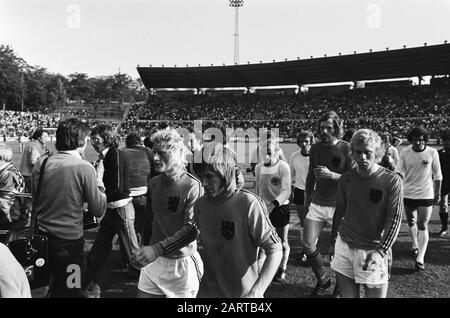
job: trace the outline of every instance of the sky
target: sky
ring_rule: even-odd
[[[234,64],[234,37],[235,9],[230,7],[228,0],[6,0],[0,0],[0,44],[10,45],[16,53],[30,64],[44,67],[51,72],[66,75],[77,72],[92,76],[111,75],[119,71],[135,78],[139,77],[135,66],[185,66]],[[276,1],[260,0],[245,0],[243,7],[239,9],[239,46],[240,64],[278,61],[304,58],[329,56],[359,52],[378,51],[406,47],[441,44],[450,39],[450,0],[280,0]]]

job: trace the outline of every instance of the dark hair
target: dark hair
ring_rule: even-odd
[[[297,136],[297,140],[296,142],[298,146],[300,143],[300,139],[303,138],[308,138],[310,139],[310,143],[312,144],[316,141],[315,140],[313,133],[310,131],[301,130],[298,134]]]
[[[40,127],[36,129],[31,136],[30,139],[35,140],[36,140],[41,137],[42,137],[42,136],[44,132],[44,130]]]
[[[386,138],[390,141],[392,141],[392,135],[388,132],[384,132],[379,134],[382,139],[386,137],[388,137]]]
[[[116,148],[118,148],[119,144],[119,141],[116,135],[113,131],[110,125],[100,124],[92,129],[90,136],[92,137],[98,134],[99,135],[104,139],[106,148],[107,147]]]
[[[126,146],[126,147],[130,147],[136,145],[140,145],[141,143],[141,137],[138,131],[132,131],[127,135],[125,140]]]
[[[69,118],[71,119],[64,120],[60,122],[56,131],[56,139],[55,148],[59,151],[74,150],[80,147],[83,147],[85,143],[85,139],[89,133],[89,128],[88,124],[76,118]]]
[[[429,138],[428,132],[425,128],[421,126],[419,126],[411,128],[407,135],[407,140],[411,143],[413,138],[415,137],[417,138],[423,136],[425,142],[428,142]]]
[[[153,143],[150,136],[146,136],[143,142],[145,147],[147,147],[152,149],[153,147]]]
[[[339,117],[337,113],[334,111],[328,111],[324,113],[323,113],[318,122],[318,131],[320,134],[320,123],[327,120],[332,119],[335,132],[334,136],[339,138],[341,137],[343,133],[342,122]]]

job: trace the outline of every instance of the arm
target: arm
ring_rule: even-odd
[[[34,166],[36,164],[37,160],[41,155],[38,150],[35,146],[31,146],[29,149],[29,161],[32,166]]]
[[[258,195],[260,195],[260,190],[259,186],[260,178],[260,166],[256,166],[255,173],[255,193]]]
[[[393,179],[389,188],[388,199],[386,208],[387,210],[385,224],[383,231],[383,235],[380,241],[378,248],[383,255],[391,248],[394,243],[399,232],[402,218],[402,214],[404,209],[403,202],[403,190],[402,181],[399,176],[395,175]]]
[[[311,202],[312,196],[316,182],[314,173],[314,169],[315,165],[313,153],[313,147],[311,147],[310,160],[310,161],[305,187],[305,194],[304,211],[304,215],[306,215],[309,209],[309,206]]]
[[[383,230],[383,235],[377,248],[368,252],[363,266],[363,270],[371,270],[375,264],[379,264],[384,257],[386,257],[388,251],[392,246],[396,239],[400,229],[402,218],[402,214],[404,209],[403,202],[403,195],[402,182],[400,176],[396,175],[392,181],[389,189],[387,205],[386,207],[387,211],[384,229]]]
[[[264,293],[271,282],[277,270],[282,258],[282,249],[281,240],[268,219],[268,213],[264,202],[259,198],[255,198],[253,202],[250,204],[248,218],[248,224],[250,235],[254,240],[257,246],[261,247],[264,251],[266,255],[266,258],[257,279],[246,296],[243,297],[263,297]]]
[[[290,171],[291,175],[292,183],[293,187],[295,184],[295,178],[296,174],[295,176],[294,161],[294,155],[295,154],[291,155],[289,162]]]
[[[399,155],[398,151],[394,146],[392,149],[393,158],[394,162],[394,166],[397,167],[399,160]]]
[[[284,161],[280,161],[280,165],[281,187],[281,192],[277,198],[275,199],[279,204],[277,205],[284,204],[285,200],[289,200],[291,193],[291,179],[289,166]]]
[[[333,216],[331,236],[329,251],[328,251],[330,258],[334,258],[335,246],[336,240],[338,235],[338,231],[343,219],[345,214],[346,204],[346,200],[344,183],[342,178],[338,181],[337,190],[337,199],[336,208]]]
[[[106,195],[100,189],[98,185],[95,170],[91,165],[82,168],[84,189],[84,196],[88,205],[89,212],[90,212],[96,217],[102,217],[106,210]]]
[[[433,182],[434,190],[434,203],[435,205],[439,204],[440,198],[442,179],[443,179],[440,162],[439,156],[437,151],[433,151],[432,172],[434,183]]]

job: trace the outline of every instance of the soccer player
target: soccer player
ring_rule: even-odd
[[[193,210],[196,200],[204,194],[200,181],[185,171],[186,162],[185,153],[186,149],[182,138],[175,129],[165,129],[157,132],[152,136],[154,169],[160,174],[150,180],[148,190],[154,217],[152,234],[150,245],[141,248],[133,254],[133,261],[141,270],[138,286],[138,297],[147,298],[177,297],[190,298],[197,296],[200,281],[203,274],[203,264],[197,249],[197,242],[198,230],[195,223]]]
[[[282,246],[280,239],[268,218],[265,204],[257,195],[245,190],[238,190],[236,187],[234,154],[228,147],[218,146],[213,156],[208,159],[201,176],[206,195],[197,201],[194,208],[194,212],[200,232],[200,238],[203,248],[203,258],[205,265],[205,273],[200,285],[199,297],[263,297],[264,293],[271,281],[280,263]],[[258,250],[264,249],[266,256],[261,272],[258,271]]]
[[[303,229],[305,219],[304,208],[304,197],[306,178],[309,168],[309,159],[311,146],[314,142],[314,135],[309,131],[299,131],[297,138],[297,144],[301,149],[292,154],[289,161],[289,164],[291,172],[292,186],[292,191],[294,195],[294,202],[296,206],[298,215],[300,221],[300,225]],[[301,264],[306,264],[307,260],[306,254],[302,251],[300,258]],[[300,242],[302,238],[302,233],[300,230]]]
[[[255,169],[255,191],[263,200],[266,204],[268,211],[270,211],[270,220],[275,228],[282,241],[283,251],[283,257],[279,268],[274,278],[275,281],[280,282],[285,281],[285,273],[290,252],[290,248],[288,240],[288,234],[290,217],[289,204],[289,198],[291,194],[291,180],[290,169],[288,163],[279,159],[279,155],[276,149],[279,148],[277,137],[271,137],[261,143],[261,147],[265,147],[267,155],[265,157],[264,161],[258,164]]]
[[[438,151],[441,168],[442,173],[443,177],[441,189],[441,199],[439,205],[440,207],[439,214],[442,226],[440,232],[436,233],[440,236],[445,236],[448,232],[448,198],[450,191],[450,128],[442,136],[443,148]]]
[[[403,150],[400,155],[400,159],[398,167],[399,172],[403,175],[404,187],[404,199],[405,211],[412,240],[412,246],[411,255],[416,257],[415,268],[418,272],[425,270],[424,259],[429,239],[428,227],[428,223],[431,216],[433,205],[437,205],[440,200],[440,196],[442,176],[438,153],[436,149],[427,146],[428,138],[427,130],[422,127],[414,127],[407,133],[407,138],[411,145]]]
[[[332,111],[327,111],[319,119],[318,129],[321,141],[311,146],[310,157],[310,164],[306,182],[305,193],[305,211],[306,217],[304,226],[303,239],[304,250],[307,254],[309,264],[316,277],[317,281],[316,287],[311,294],[311,297],[318,297],[326,295],[326,291],[331,285],[331,281],[324,271],[322,257],[316,245],[319,236],[326,222],[331,225],[336,204],[336,197],[337,183],[342,173],[350,170],[353,165],[350,155],[350,148],[348,143],[339,139],[342,134],[342,124],[340,119],[336,112]],[[335,289],[336,294],[339,290]]]
[[[381,166],[377,162],[384,152],[380,137],[373,131],[366,129],[356,131],[351,141],[352,156],[357,165],[356,169],[347,172],[342,175],[338,183],[336,208],[333,219],[331,253],[335,255],[330,265],[336,272],[336,278],[343,298],[360,298],[360,285],[364,286],[365,296],[372,298],[385,298],[387,293],[389,273],[389,266],[392,257],[391,248],[398,234],[400,228],[403,210],[402,182],[399,175]]]

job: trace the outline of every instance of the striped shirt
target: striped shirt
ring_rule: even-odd
[[[188,173],[184,173],[178,180],[168,183],[162,179],[162,175],[154,176],[149,183],[149,195],[154,216],[151,241],[150,245],[156,244],[163,252],[163,256],[171,258],[179,258],[187,256],[197,249],[196,239],[198,235],[198,230],[195,224],[193,208],[197,199],[203,195],[203,189],[199,180]]]
[[[342,240],[346,242],[351,248],[366,249],[379,249],[386,252],[391,248],[398,234],[401,224],[403,209],[402,179],[395,173],[388,170],[386,168],[380,167],[379,171],[368,177],[363,177],[354,170],[344,173],[341,177],[338,183],[337,198],[337,204],[333,221],[333,237],[337,237],[337,227]],[[342,222],[339,227],[340,220],[343,216]]]

